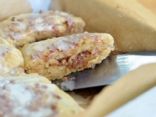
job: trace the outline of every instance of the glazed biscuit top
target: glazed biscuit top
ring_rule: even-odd
[[[47,79],[47,78],[42,76],[35,73],[28,74],[22,73],[13,75],[8,74],[0,75],[0,86],[6,84],[7,84],[7,82],[11,81],[9,80],[14,80],[14,82],[19,83],[26,83],[24,84],[29,83],[31,83],[29,84],[34,83],[44,83],[51,84],[51,81]]]
[[[33,38],[38,38],[38,34],[42,36],[40,38],[46,34],[46,32],[48,32],[52,33],[52,36],[59,36],[65,34],[63,33],[68,33],[73,32],[74,34],[74,27],[77,23],[82,26],[81,27],[78,32],[82,32],[85,25],[84,21],[80,18],[74,16],[64,12],[54,11],[47,11],[49,12],[39,13],[28,14],[16,16],[11,17],[0,24],[1,36],[4,38],[8,38],[17,41],[22,39],[29,35],[30,36],[29,38],[35,37]],[[39,33],[41,32],[43,33],[42,35]]]
[[[58,55],[59,53],[59,52],[63,53],[62,52],[69,54],[69,53],[71,54],[73,53],[69,50],[74,50],[74,48],[79,47],[82,41],[87,40],[91,41],[96,44],[96,43],[100,43],[104,41],[105,42],[103,46],[106,46],[106,48],[112,48],[113,51],[113,42],[114,44],[113,37],[111,35],[103,33],[87,33],[87,32],[85,33],[75,34],[70,36],[66,36],[57,38],[50,39],[43,41],[38,42],[27,45],[23,48],[23,50],[24,54],[29,55],[31,55],[32,59],[47,59],[48,57],[52,57],[57,59],[58,56],[60,56],[61,59],[61,55]],[[54,54],[58,54],[56,55]],[[56,52],[57,50],[57,53]]]
[[[16,83],[16,80],[5,80],[5,78],[2,84],[1,82],[0,89],[0,116],[15,117],[57,117],[58,110],[57,109],[57,104],[61,97],[60,97],[55,93],[54,93],[56,86],[52,84],[36,83],[20,83]]]

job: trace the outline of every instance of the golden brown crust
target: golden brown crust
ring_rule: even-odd
[[[43,41],[30,44],[25,46],[22,50],[25,61],[25,68],[28,73],[36,73],[36,72],[51,79],[57,79],[62,78],[67,75],[73,72],[84,70],[84,69],[94,67],[95,64],[99,64],[102,60],[106,58],[113,49],[113,38],[109,34],[101,33],[82,33],[80,34],[76,34],[69,36],[56,38],[54,39],[50,39]]]
[[[6,20],[1,23],[0,24],[0,36],[6,39],[17,46],[22,46],[25,44],[36,41],[48,38],[61,36],[69,34],[82,32],[85,25],[84,21],[80,18],[74,16],[67,13],[56,11],[49,11],[41,13],[22,14],[24,15],[13,16]]]
[[[0,81],[0,116],[15,117],[19,116],[22,117],[66,117],[73,116],[78,113],[83,111],[83,110],[70,96],[59,89],[56,85],[48,83],[40,82],[36,79],[45,79],[41,76],[35,75],[28,75],[24,74],[26,75],[20,75],[16,77],[9,76],[5,77],[6,76],[1,76]],[[34,82],[29,82],[32,81]]]

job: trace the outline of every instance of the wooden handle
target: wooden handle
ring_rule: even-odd
[[[132,99],[149,89],[156,85],[156,64],[147,64],[149,65],[145,65],[129,73],[114,84],[113,85],[106,88],[97,96],[95,98],[92,103],[87,110],[83,113],[83,117],[103,117]],[[82,117],[82,113],[81,116]]]

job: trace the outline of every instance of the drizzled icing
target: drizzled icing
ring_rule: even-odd
[[[10,69],[9,68],[7,64],[7,60],[5,59],[5,55],[11,51],[11,47],[10,49],[9,47],[4,45],[0,45],[0,69],[1,73],[5,73],[9,72]]]
[[[4,80],[2,84],[1,86],[0,84],[0,116],[9,116],[14,117],[18,116],[23,117],[56,117],[57,113],[57,103],[59,100],[61,98],[54,93],[55,87],[56,86],[52,85],[36,83],[25,84],[21,83],[16,83],[16,81],[10,80]]]
[[[11,50],[8,46],[2,45],[0,45],[0,59],[2,59],[5,55],[7,53]]]
[[[102,33],[92,33],[84,32],[86,33],[75,34],[68,36],[61,37],[50,39],[43,41],[38,42],[30,44],[23,49],[23,52],[31,57],[31,58],[34,62],[37,59],[41,59],[46,62],[52,58],[59,59],[64,58],[64,56],[68,54],[65,54],[69,52],[74,52],[74,50],[79,48],[79,46],[82,46],[82,43],[87,41],[84,41],[87,40],[89,41],[87,42],[96,43],[94,44],[102,43],[109,48],[112,48],[108,46],[113,46],[113,44],[111,43],[107,43],[106,45],[104,42],[108,40],[109,41],[111,42],[112,38],[113,37],[108,34]],[[93,50],[93,55],[95,52],[97,52]],[[84,49],[83,51],[85,51]],[[56,64],[58,64],[57,62]]]
[[[56,38],[43,41],[32,44],[29,45],[31,46],[37,51],[41,52],[48,49],[57,49],[61,51],[66,51],[76,46],[80,41],[81,40],[89,39],[90,40],[97,41],[101,41],[101,40],[110,38],[108,34],[93,33],[89,33],[85,32],[86,33],[76,34],[69,36],[60,37]],[[106,38],[107,37],[109,38]]]
[[[2,36],[7,39],[15,40],[16,41],[21,41],[19,40],[30,38],[29,36],[31,36],[32,40],[44,39],[43,38],[43,37],[38,35],[43,35],[46,37],[44,38],[51,37],[60,36],[65,35],[69,33],[82,32],[84,27],[84,22],[79,18],[78,18],[66,13],[57,11],[47,11],[49,12],[39,13],[41,14],[35,13],[33,14],[21,15],[10,18],[10,21],[2,23],[2,26],[0,27],[0,31],[1,29],[2,31],[1,37]],[[77,27],[77,24],[82,25],[79,27]],[[74,30],[72,29],[77,28]],[[46,35],[45,33],[46,31]]]

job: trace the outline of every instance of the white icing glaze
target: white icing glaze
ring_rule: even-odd
[[[4,45],[0,45],[0,58],[3,58],[4,54],[8,52],[10,50],[9,47],[8,47]]]
[[[11,34],[13,38],[17,40],[21,40],[24,36],[24,34],[20,33],[13,32],[9,33]]]
[[[49,12],[38,13],[23,15],[13,17],[9,19],[9,21],[7,20],[2,23],[3,24],[0,28],[1,31],[2,29],[2,34],[0,35],[4,38],[9,39],[12,41],[13,39],[13,43],[17,44],[17,46],[22,46],[26,43],[33,42],[31,41],[39,40],[42,38],[45,38],[54,36],[62,36],[66,34],[66,33],[75,32],[82,32],[84,25],[83,26],[84,22],[81,19],[73,16],[67,13],[55,11],[47,11]],[[22,42],[22,41],[18,43],[19,40],[27,40]],[[77,25],[78,23],[80,26],[79,28]],[[80,20],[75,20],[78,19]],[[28,40],[26,39],[29,38]],[[42,36],[43,34],[43,37]]]
[[[5,58],[5,54],[9,52],[10,51],[10,47],[9,49],[8,47],[4,45],[0,45],[0,71],[1,73],[5,73],[9,72],[9,68],[7,64],[7,62]]]
[[[47,49],[48,45],[43,42],[45,41],[40,42],[42,43],[39,42],[32,44],[33,49],[40,52],[44,51],[46,47]]]
[[[55,117],[53,116],[57,113],[55,109],[54,110],[51,108],[53,104],[55,106],[59,99],[53,95],[55,88],[55,86],[51,85],[48,86],[47,84],[32,84],[14,83],[16,82],[15,80],[12,84],[10,81],[4,80],[0,86],[1,95],[7,96],[7,98],[0,97],[0,101],[2,101],[5,103],[0,104],[0,112],[5,113],[3,116],[8,116],[8,115],[24,117],[50,117],[48,116]],[[2,104],[7,104],[7,103],[12,105],[7,107],[8,108],[12,111],[8,112],[2,112],[5,111],[5,105]],[[46,89],[42,88],[45,87],[46,87]],[[6,100],[7,99],[7,102],[5,102]],[[5,87],[5,88],[2,87],[6,86]],[[1,79],[0,81],[2,81]],[[41,101],[41,105],[40,103]]]
[[[47,31],[52,30],[52,25],[41,23],[43,24],[38,24],[34,25],[34,31]]]
[[[12,100],[17,101],[18,98],[18,103],[22,104],[20,105],[25,105],[30,104],[30,103],[33,98],[33,94],[28,90],[24,87],[19,84],[15,84],[17,85],[10,85],[9,87],[10,91],[11,95],[10,93]]]
[[[79,41],[85,39],[89,39],[93,40],[98,39],[100,41],[102,39],[104,39],[108,37],[109,39],[109,35],[105,34],[104,35],[105,38],[101,37],[103,36],[103,34],[93,33],[89,33],[85,32],[85,33],[71,35],[71,36],[60,37],[53,39],[51,39],[39,42],[32,44],[32,47],[36,50],[34,51],[40,52],[44,52],[45,50],[52,49],[57,49],[61,51],[66,51],[72,48],[74,48],[77,43],[79,43]]]
[[[73,47],[73,44],[66,42],[66,38],[60,38],[62,39],[57,39],[57,42],[56,40],[54,44],[53,42],[53,46],[60,50],[66,51],[67,50]]]
[[[34,19],[35,24],[43,23],[44,21],[44,19],[43,18],[38,16],[35,20]]]
[[[27,25],[26,24],[22,22],[18,22],[16,25],[16,29],[17,28],[20,30],[25,31],[27,27]]]

